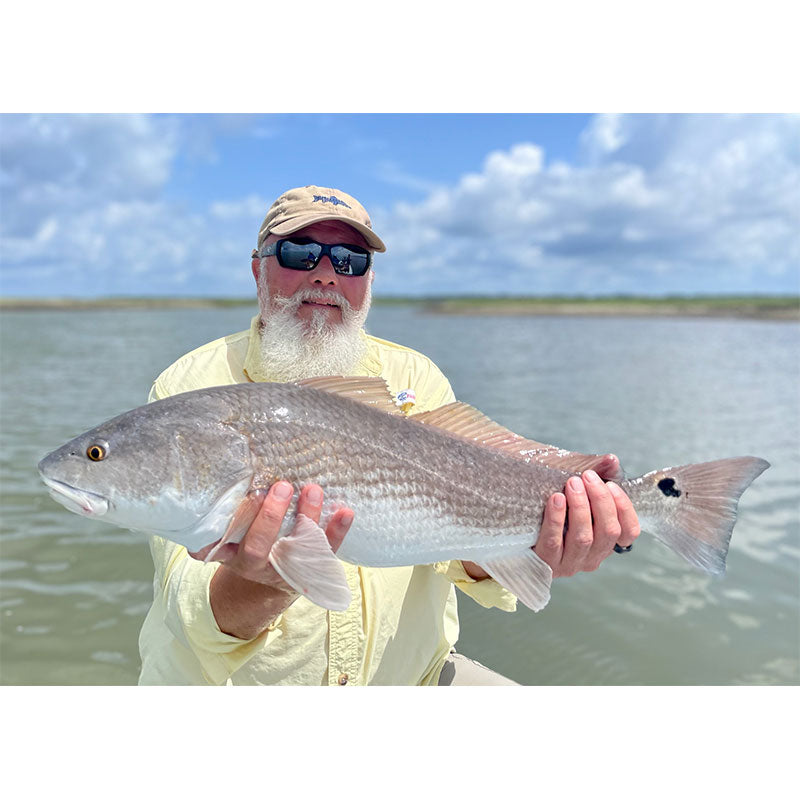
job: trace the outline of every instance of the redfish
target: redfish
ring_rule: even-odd
[[[340,560],[369,567],[391,567],[460,559],[475,562],[534,611],[543,608],[549,600],[552,569],[533,552],[548,496],[563,489],[568,477],[598,465],[602,457],[565,451],[516,435],[463,402],[408,417],[403,414],[381,378],[317,378],[288,384],[258,383],[214,387],[180,394],[128,411],[73,439],[41,460],[38,469],[53,498],[74,512],[132,530],[165,537],[210,560],[224,560],[248,529],[260,504],[259,492],[279,480],[289,481],[297,489],[313,481],[324,489],[322,528],[302,515],[288,514],[268,559],[283,578],[312,601],[334,611],[348,607],[351,596]],[[711,574],[722,575],[741,493],[770,465],[762,459],[749,456],[655,470],[636,478],[617,481],[633,502],[642,526],[693,565]],[[327,518],[342,505],[353,509],[356,517],[337,554],[333,554],[323,530]]]

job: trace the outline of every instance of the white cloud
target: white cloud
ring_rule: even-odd
[[[593,154],[594,158],[600,158],[616,151],[625,141],[625,135],[622,128],[622,116],[617,114],[598,115],[584,133],[583,139],[584,147]]]
[[[424,200],[369,209],[377,232],[389,247],[376,261],[377,292],[407,294],[500,293],[690,293],[694,291],[798,291],[800,252],[800,116],[612,115],[594,117],[581,137],[576,162],[551,161],[539,142],[525,141],[487,153],[481,165],[445,186],[399,168],[384,144],[358,142],[365,168],[372,163],[376,179],[424,192]],[[225,136],[266,134],[263,120],[240,115],[196,118],[126,115],[0,116],[0,249],[3,295],[25,290],[51,294],[186,293],[246,294],[253,290],[247,262],[258,227],[272,199],[255,192],[212,200],[180,201],[172,193],[175,171],[191,172],[200,186],[202,170],[220,158],[216,147]]]
[[[582,155],[577,165],[546,164],[544,152],[533,143],[520,143],[508,150],[488,153],[480,172],[465,175],[453,187],[439,188],[418,204],[405,203],[376,216],[376,229],[387,243],[388,253],[383,259],[384,289],[399,292],[543,293],[553,291],[598,294],[625,292],[651,294],[744,291],[797,291],[800,272],[800,116],[616,115],[596,117],[581,137]],[[417,265],[414,285],[406,281],[405,264],[422,265],[428,252],[435,266],[428,275]],[[475,279],[465,287],[466,273]]]
[[[3,211],[0,220],[0,255],[2,259],[2,293],[29,292],[58,295],[139,294],[180,291],[199,294],[207,290],[224,294],[244,293],[251,288],[247,268],[233,269],[247,263],[246,247],[235,248],[230,234],[246,225],[252,236],[269,203],[256,195],[190,210],[166,199],[178,156],[182,155],[208,162],[213,160],[213,131],[241,127],[247,120],[241,117],[207,119],[200,125],[189,125],[180,117],[125,115],[54,115],[44,116],[6,115],[0,118],[0,183]],[[51,276],[43,283],[30,276]]]

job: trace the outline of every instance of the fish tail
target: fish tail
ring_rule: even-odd
[[[620,485],[630,497],[638,513],[642,527],[695,566],[711,574],[724,575],[729,544],[737,513],[738,500],[747,487],[770,465],[763,459],[752,457],[740,457],[656,470],[636,479],[621,481]]]

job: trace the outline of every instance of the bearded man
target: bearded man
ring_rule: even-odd
[[[228,545],[216,554],[222,562],[202,563],[205,552],[190,554],[181,546],[155,536],[149,541],[155,567],[154,600],[140,633],[141,684],[328,685],[500,685],[514,682],[454,652],[458,631],[455,586],[483,605],[514,611],[517,599],[473,563],[456,561],[425,565],[378,569],[343,564],[353,599],[347,610],[335,613],[313,604],[282,580],[267,559],[296,490],[298,494],[296,511],[319,523],[324,499],[320,486],[295,487],[280,480],[265,494],[257,516],[238,546]],[[447,379],[427,357],[403,346],[367,335],[363,327],[370,307],[374,252],[386,251],[362,205],[354,197],[335,189],[307,186],[283,193],[267,211],[252,258],[260,311],[248,330],[216,340],[182,357],[155,379],[149,400],[210,386],[255,381],[289,381],[324,375],[381,376],[395,395],[405,392],[407,413],[429,411],[456,400]],[[589,470],[549,499],[535,553],[549,564],[555,577],[593,570],[616,548],[629,548],[639,533],[638,519],[626,494]],[[354,518],[354,510],[341,508],[327,521],[325,533],[334,551],[340,546]],[[609,455],[600,470],[603,476],[615,475],[619,463]]]

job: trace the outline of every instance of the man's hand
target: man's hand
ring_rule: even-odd
[[[533,549],[552,569],[554,577],[572,576],[581,571],[594,571],[613,550],[616,543],[623,547],[633,543],[640,533],[638,517],[629,498],[617,484],[604,481],[603,476],[617,475],[619,468],[618,458],[608,454],[599,468],[601,474],[588,469],[579,477],[570,478],[563,493],[555,493],[548,499],[538,540]],[[487,573],[472,562],[463,562],[464,568],[471,577],[478,579],[488,577]]]
[[[292,485],[285,481],[279,481],[270,488],[256,517],[241,541],[236,554],[225,560],[224,566],[247,580],[287,590],[291,589],[277,573],[268,560],[269,553],[277,537],[290,504],[293,492]],[[317,484],[310,484],[302,487],[297,504],[297,514],[302,514],[319,524],[323,502],[323,491]],[[347,508],[336,510],[329,521],[325,532],[333,552],[337,551],[354,518],[353,511]]]
[[[555,493],[548,500],[538,540],[533,549],[552,568],[554,577],[572,576],[578,572],[596,570],[600,564],[613,550],[615,544],[625,547],[632,544],[640,533],[638,517],[629,498],[617,484],[604,482],[602,476],[588,469],[579,477],[570,478],[563,494]],[[617,473],[618,460],[610,455],[601,469],[604,476]],[[568,521],[566,532],[564,525]]]
[[[269,552],[277,537],[292,497],[292,485],[281,480],[272,486],[266,496],[256,517],[240,543],[237,553],[220,566],[211,581],[209,592],[212,610],[219,627],[225,633],[246,640],[255,638],[300,596],[278,575],[268,560]],[[317,484],[302,487],[296,510],[319,524],[323,501],[323,491]],[[335,512],[328,523],[325,533],[334,552],[339,548],[354,518],[353,510],[342,508]]]

